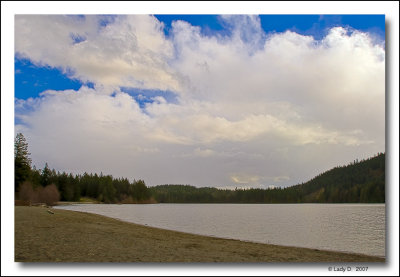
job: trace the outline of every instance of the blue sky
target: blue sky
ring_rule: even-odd
[[[382,39],[384,39],[385,29],[385,15],[278,15],[280,14],[269,15],[263,14],[259,16],[261,20],[261,26],[266,33],[273,32],[283,32],[287,30],[291,30],[300,33],[300,34],[311,35],[320,40],[326,33],[327,28],[338,26],[348,26],[358,30],[374,32]],[[189,22],[194,26],[200,26],[204,34],[211,34],[220,32],[224,33],[224,24],[220,19],[218,15],[155,15],[160,21],[164,22],[165,26],[164,32],[168,35],[171,28],[171,23],[176,20],[181,20]]]
[[[122,15],[115,16],[93,15],[78,16],[47,15],[15,15],[15,132],[22,132],[28,139],[33,164],[40,169],[46,163],[57,170],[75,173],[96,172],[134,179],[143,179],[149,186],[163,184],[187,184],[225,188],[287,186],[304,182],[330,168],[385,151],[385,17],[381,15]]]
[[[384,41],[385,27],[385,15],[276,15],[259,15],[262,28],[266,34],[283,32],[290,30],[300,34],[310,35],[319,40],[324,37],[329,29],[336,26],[347,26],[359,30],[372,33]],[[15,58],[15,97],[21,99],[26,99],[30,97],[38,97],[39,93],[49,89],[54,90],[72,89],[77,91],[83,84],[93,87],[93,84],[89,82],[83,82],[77,79],[72,78],[66,73],[62,69],[33,63],[29,59],[18,57],[18,54]],[[171,29],[172,21],[181,20],[188,22],[192,25],[201,27],[201,32],[205,35],[211,36],[216,34],[229,35],[230,31],[218,15],[154,15],[157,19],[165,24],[164,33],[168,36]],[[113,20],[114,16],[110,16],[100,22],[103,27]],[[138,94],[140,91],[131,93]],[[131,87],[130,91],[134,91]]]
[[[15,94],[16,98],[25,99],[32,97],[37,97],[42,92],[48,89],[58,90],[69,89],[77,90],[82,86],[82,82],[70,78],[59,69],[46,66],[35,65],[28,59],[19,58],[15,57]]]

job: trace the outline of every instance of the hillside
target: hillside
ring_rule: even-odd
[[[360,161],[355,161],[345,166],[338,166],[315,177],[308,182],[285,188],[265,189],[247,189],[225,190],[214,188],[197,188],[193,186],[185,185],[162,185],[149,188],[151,194],[157,202],[162,203],[385,203],[385,153],[380,153],[374,157]]]
[[[328,171],[317,176],[311,180],[305,183],[297,185],[287,189],[297,191],[301,194],[303,202],[326,202],[330,203],[335,202],[377,203],[385,203],[385,154],[382,153],[372,158],[358,162],[356,161],[346,166],[336,167]]]

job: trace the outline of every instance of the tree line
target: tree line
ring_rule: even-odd
[[[86,173],[74,175],[66,172],[57,172],[46,164],[42,171],[31,167],[31,160],[29,156],[28,145],[23,135],[19,132],[15,139],[14,151],[15,163],[15,191],[16,199],[32,203],[36,202],[45,203],[52,205],[59,201],[79,201],[83,198],[88,198],[94,201],[105,203],[252,203],[385,203],[385,153],[379,153],[373,157],[362,161],[357,160],[345,166],[339,166],[320,174],[307,182],[285,188],[262,189],[258,188],[229,190],[210,187],[199,188],[188,185],[162,185],[148,188],[143,180],[135,180],[131,182],[126,178],[115,178],[111,175]]]
[[[283,188],[263,189],[257,188],[228,190],[227,188],[223,190],[211,187],[199,188],[188,185],[162,185],[149,188],[151,194],[157,202],[164,203],[385,203],[385,153],[379,153],[374,157],[360,161],[357,160],[345,166],[339,166],[325,172],[304,183],[289,187]]]
[[[79,201],[83,198],[88,198],[92,200],[104,203],[148,203],[153,201],[149,191],[143,180],[135,180],[131,182],[126,178],[115,178],[111,175],[108,175],[87,173],[74,175],[70,173],[62,172],[57,172],[53,169],[51,170],[47,163],[42,170],[31,167],[31,161],[29,157],[28,145],[23,135],[20,133],[16,136],[14,148],[15,174],[15,189],[16,199],[33,203],[38,202],[52,205],[59,201]]]

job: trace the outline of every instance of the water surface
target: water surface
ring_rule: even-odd
[[[134,204],[119,205],[115,204],[77,204],[79,205],[60,206],[56,208],[94,213],[119,219],[124,221],[166,229],[210,236],[281,245],[303,247],[364,254],[385,257],[385,204],[379,204],[148,204],[144,205]]]

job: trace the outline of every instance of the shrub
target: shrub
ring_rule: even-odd
[[[54,184],[51,184],[42,189],[39,194],[40,196],[40,202],[46,203],[46,205],[50,206],[54,205],[60,200],[60,196],[59,192],[57,188]]]
[[[21,186],[19,190],[19,200],[23,201],[28,202],[31,204],[40,203],[45,203],[45,204],[50,206],[54,205],[59,201],[60,197],[59,191],[58,191],[57,187],[53,184],[47,186],[43,188],[41,186],[35,189],[33,189],[32,184],[28,182],[24,182]]]
[[[31,183],[29,182],[25,182],[20,186],[19,191],[19,200],[25,201],[31,203],[29,204],[35,203],[38,201],[38,197],[37,193],[33,188]]]

